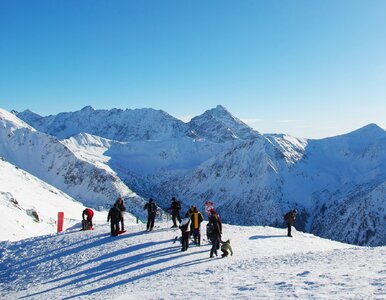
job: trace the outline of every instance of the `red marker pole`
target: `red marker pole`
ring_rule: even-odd
[[[57,227],[57,231],[58,233],[63,231],[64,216],[64,212],[58,212],[58,218]]]

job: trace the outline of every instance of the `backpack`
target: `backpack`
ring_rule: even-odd
[[[207,239],[212,239],[214,236],[214,224],[212,223],[207,223],[206,228]]]

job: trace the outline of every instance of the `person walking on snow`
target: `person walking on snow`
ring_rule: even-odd
[[[288,212],[284,215],[284,219],[287,225],[287,235],[288,237],[292,237],[291,232],[291,228],[294,223],[296,219],[297,211],[298,210],[294,209]]]
[[[156,215],[157,211],[157,206],[152,198],[150,198],[148,203],[145,204],[144,209],[148,211],[148,216],[147,227],[146,231],[150,231],[153,229]]]
[[[179,227],[181,231],[182,237],[182,250],[180,251],[186,251],[189,247],[190,226],[191,220],[190,218],[189,218],[184,218],[181,223]]]
[[[93,209],[87,208],[82,212],[82,230],[88,230],[92,229],[93,226],[92,219],[94,215]]]
[[[203,220],[203,216],[202,215],[197,209],[197,207],[194,207],[193,212],[190,217],[192,225],[191,226],[191,227],[193,231],[194,243],[199,246],[200,246],[200,239],[201,241],[200,234],[200,224],[201,224]]]
[[[222,225],[219,216],[213,208],[212,207],[211,211],[211,215],[209,219],[208,229],[207,230],[210,228],[210,235],[209,237],[211,241],[212,245],[212,247],[210,253],[210,257],[213,258],[214,253],[217,257],[217,251],[219,248],[221,238],[222,230]]]
[[[195,207],[193,204],[185,214],[186,219],[187,218],[191,218],[191,217],[194,212]],[[191,221],[190,226],[190,236],[194,235],[193,234],[193,224]]]
[[[176,197],[172,197],[171,207],[167,210],[171,210],[172,214],[172,218],[173,224],[172,228],[176,228],[178,227],[177,223],[177,219],[180,224],[181,222],[180,212],[181,208],[181,202],[176,199]]]
[[[121,216],[121,213],[116,203],[114,205],[109,211],[107,219],[107,222],[111,221],[111,236],[117,236],[119,231],[119,224]]]
[[[116,202],[116,204],[120,212],[120,222],[121,226],[120,231],[124,231],[124,213],[126,210],[126,209],[124,205],[123,198],[119,197]]]

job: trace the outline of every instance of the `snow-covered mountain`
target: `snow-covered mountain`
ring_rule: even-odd
[[[13,115],[3,110],[0,110],[0,156],[4,157],[9,162],[23,169],[48,183],[65,192],[85,205],[97,208],[102,207],[106,208],[111,206],[119,196],[124,197],[128,211],[138,216],[144,216],[143,206],[144,200],[129,189],[113,171],[100,167],[96,164],[91,163],[77,156],[66,146],[54,137],[37,131]]]
[[[237,118],[231,115],[223,106],[219,105],[215,108],[207,111],[201,115],[193,118],[191,120],[188,124],[190,131],[194,133],[198,136],[216,142],[225,142],[239,139],[246,140],[259,138],[260,134]]]
[[[17,114],[49,133],[54,134],[60,138],[73,136],[63,142],[83,160],[115,173],[134,191],[144,197],[154,197],[163,208],[168,208],[172,196],[178,196],[186,208],[193,203],[201,207],[206,200],[214,201],[224,220],[230,223],[244,225],[267,225],[282,226],[284,213],[295,206],[300,212],[296,225],[300,229],[342,241],[365,245],[381,245],[386,243],[381,231],[385,217],[384,184],[386,180],[386,133],[374,123],[345,135],[319,140],[309,140],[283,135],[261,135],[234,117],[220,105],[185,123],[177,120],[170,116],[161,120],[157,117],[152,121],[148,110],[125,110],[96,111],[88,107],[78,112],[38,118],[30,112]],[[116,129],[109,137],[109,128],[99,129],[103,121],[101,115],[113,125],[121,121],[122,128],[130,128],[129,138],[115,138]],[[343,211],[341,220],[357,220],[349,226],[342,221],[342,228],[332,234],[336,210]],[[137,112],[146,122],[137,122],[134,128],[132,120]],[[88,124],[93,124],[92,130],[80,121],[81,118],[91,120]],[[122,121],[122,115],[130,112],[131,116]],[[159,117],[163,112],[149,110]],[[150,135],[142,134],[150,129],[154,134]],[[367,201],[368,205],[362,205],[362,201]],[[76,127],[77,131],[66,130]],[[355,208],[361,209],[359,215]],[[102,138],[94,135],[103,134]]]
[[[57,216],[58,212],[64,212],[64,229],[69,228],[76,224],[80,224],[81,214],[85,207],[83,205],[61,191],[19,168],[0,158],[0,206],[1,216],[0,229],[1,233],[0,240],[18,240],[45,234],[55,233],[57,229]],[[95,211],[94,220],[106,220],[106,213],[102,213]]]
[[[211,246],[205,239],[199,248],[191,242],[188,251],[182,253],[179,242],[173,243],[174,236],[179,235],[179,231],[169,230],[170,224],[156,223],[160,227],[150,233],[144,232],[144,225],[127,226],[128,233],[117,237],[110,237],[108,224],[97,224],[95,230],[83,232],[69,230],[63,234],[44,236],[16,242],[0,242],[0,298],[5,300],[24,299],[185,299],[384,299],[386,295],[386,268],[385,263],[386,247],[359,247],[323,239],[312,235],[295,231],[293,239],[285,236],[285,229],[253,226],[243,227],[224,224],[222,238],[231,240],[234,255],[221,259],[221,250],[218,257],[208,258]]]
[[[200,205],[206,200],[214,200],[224,220],[233,224],[254,225],[252,224],[281,226],[283,222],[283,214],[291,208],[296,207],[300,213],[297,224],[299,229],[317,233],[322,236],[356,244],[382,245],[386,243],[383,232],[386,215],[386,196],[384,186],[386,179],[386,132],[376,126],[371,125],[352,133],[331,139],[319,140],[299,140],[292,137],[274,137],[241,143],[202,164],[180,180],[174,178],[174,183],[178,190],[173,190],[169,193],[177,193],[183,199],[194,199],[195,204]],[[345,213],[340,230],[335,227],[337,215],[332,212],[338,210]],[[353,220],[348,223],[343,220]]]
[[[90,105],[79,111],[62,113],[52,116],[42,117],[28,110],[17,114],[18,117],[28,123],[39,131],[55,136],[59,139],[64,139],[84,132],[109,139],[119,141],[158,140],[164,140],[184,136],[188,133],[188,129],[185,123],[160,110],[149,109],[119,110],[121,109],[103,110],[94,110]]]
[[[219,105],[215,108],[207,111],[201,115],[193,118],[189,123],[185,123],[173,117],[161,110],[147,109],[122,110],[118,109],[106,110],[95,110],[90,106],[84,107],[81,111],[61,113],[53,116],[42,117],[29,110],[15,114],[20,118],[38,130],[57,137],[59,139],[64,139],[85,132],[94,135],[117,141],[136,141],[159,140],[168,140],[183,137],[199,138],[217,142],[225,142],[240,139],[252,139],[259,138],[260,134],[229,113],[223,106]]]

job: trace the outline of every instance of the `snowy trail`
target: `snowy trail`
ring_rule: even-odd
[[[4,242],[0,244],[1,257],[0,262],[0,298],[5,299],[199,299],[205,298],[246,299],[266,298],[275,299],[287,298],[320,299],[386,299],[386,247],[371,248],[357,247],[319,238],[308,234],[296,232],[294,239],[286,238],[284,229],[265,227],[245,227],[225,225],[223,239],[230,238],[234,253],[233,257],[209,259],[210,246],[205,241],[200,248],[192,244],[187,252],[181,252],[179,243],[172,244],[174,237],[179,232],[166,228],[167,224],[160,224],[161,228],[145,234],[143,225],[127,226],[128,232],[115,238],[109,236],[109,225],[100,223],[93,232],[68,231],[62,234],[33,238],[17,242]]]

